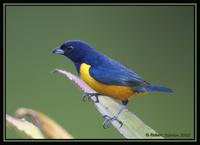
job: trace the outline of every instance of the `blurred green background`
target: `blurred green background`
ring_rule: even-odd
[[[153,93],[140,97],[133,98],[128,105],[129,110],[133,112],[147,124],[159,133],[168,134],[175,134],[188,133],[188,138],[193,138],[194,114],[193,70],[194,48],[194,6],[6,6],[6,113],[13,115],[15,110],[20,107],[26,107],[41,111],[55,120],[73,135],[76,139],[111,139],[124,138],[112,127],[106,130],[102,128],[103,119],[91,103],[84,103],[81,99],[83,92],[69,80],[60,75],[52,74],[51,71],[55,68],[60,68],[71,72],[77,74],[74,66],[71,61],[61,56],[52,54],[52,49],[58,46],[66,40],[71,39],[78,39],[85,40],[97,49],[120,62],[133,69],[146,80],[156,84],[168,86],[174,90],[174,94]],[[6,139],[19,138],[9,128],[6,132]]]

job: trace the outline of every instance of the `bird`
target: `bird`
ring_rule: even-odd
[[[97,98],[95,103],[99,103],[98,97],[99,95],[108,96],[121,101],[122,105],[121,107],[115,115],[111,117],[111,116],[104,115],[105,120],[103,124],[103,128],[107,128],[112,121],[115,120],[119,122],[121,127],[123,124],[118,118],[121,112],[126,108],[131,96],[132,97],[137,96],[141,96],[147,93],[156,91],[160,92],[169,93],[173,93],[172,89],[164,86],[156,85],[146,81],[133,70],[124,65],[108,56],[102,53],[96,49],[91,45],[85,41],[81,40],[71,39],[73,40],[67,40],[58,47],[53,49],[52,53],[62,55],[66,57],[71,60],[74,64],[80,78],[93,89],[98,93],[87,93],[89,92],[84,93],[83,98],[87,97],[90,98],[94,96]]]

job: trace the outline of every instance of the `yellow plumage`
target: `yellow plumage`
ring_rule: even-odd
[[[138,96],[143,95],[140,93],[135,93],[131,87],[126,86],[122,86],[112,85],[104,84],[95,80],[95,79],[90,76],[89,71],[89,70],[91,66],[85,63],[82,63],[80,67],[80,76],[83,81],[84,81],[92,88],[97,92],[101,93],[103,95],[109,96],[115,98],[115,99],[126,100],[131,96]]]

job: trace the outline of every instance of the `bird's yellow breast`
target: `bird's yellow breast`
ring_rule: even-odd
[[[95,80],[92,76],[90,76],[89,70],[91,66],[85,63],[82,63],[80,67],[80,76],[83,81],[84,81],[92,88],[96,91],[104,95],[109,96],[110,96],[117,99],[124,100],[128,99],[131,95],[137,96],[141,94],[134,93],[132,89],[133,88],[131,88],[127,86],[122,86],[112,85],[104,84],[100,82]]]

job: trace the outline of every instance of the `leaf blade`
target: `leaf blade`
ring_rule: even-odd
[[[124,125],[123,125],[120,129],[119,124],[117,121],[113,121],[112,124],[125,138],[132,139],[163,139],[163,137],[161,136],[150,136],[150,134],[158,134],[158,133],[147,125],[133,113],[127,110],[128,111],[123,111],[119,116],[120,121],[122,121]],[[99,112],[104,116],[105,115],[112,116],[120,109],[121,105],[115,101],[115,100],[110,97],[104,96],[99,96],[99,103],[94,103],[94,105]],[[67,71],[59,69],[56,69],[52,71],[63,75],[69,79],[71,80],[85,92],[90,93],[95,93],[95,91],[88,86],[85,82],[78,77]],[[90,98],[94,101],[96,100],[94,98]]]

